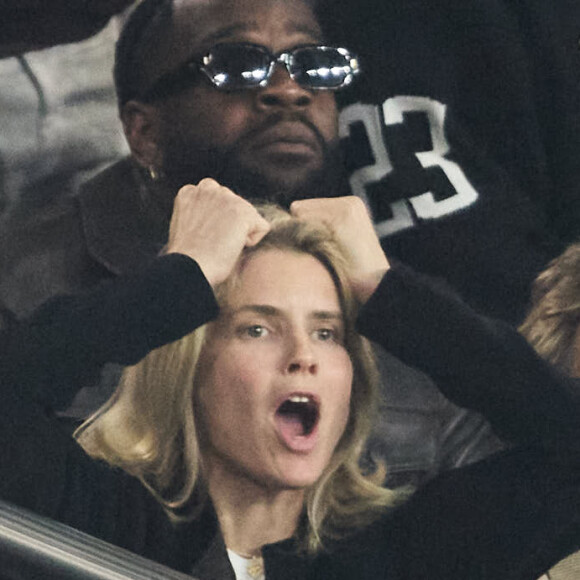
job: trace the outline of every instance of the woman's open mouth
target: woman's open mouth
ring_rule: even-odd
[[[278,432],[286,447],[294,451],[303,452],[310,451],[316,443],[318,430],[317,429],[320,416],[320,405],[318,400],[312,395],[304,393],[294,393],[284,400],[277,410],[275,417]]]

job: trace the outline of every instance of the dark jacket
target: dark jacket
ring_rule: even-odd
[[[388,578],[535,579],[548,567],[580,544],[580,432],[580,413],[573,386],[542,362],[522,339],[508,327],[480,318],[454,298],[434,289],[402,266],[390,270],[359,318],[360,331],[433,376],[447,397],[482,412],[517,447],[477,464],[439,476],[415,494],[411,500],[348,540],[329,542],[327,550],[312,559],[295,553],[292,539],[264,548],[267,580],[306,578]],[[233,578],[214,510],[209,502],[198,520],[174,527],[154,499],[135,478],[88,458],[51,415],[50,408],[70,398],[79,382],[106,361],[131,364],[160,344],[178,338],[217,314],[212,292],[196,264],[184,256],[161,257],[148,271],[80,297],[55,300],[29,320],[0,335],[0,379],[3,403],[0,424],[0,497],[32,509],[187,573],[193,571],[202,578]]]
[[[66,200],[46,213],[34,215],[30,221],[7,225],[0,234],[0,302],[18,317],[28,314],[51,297],[59,294],[74,292],[93,286],[103,279],[135,271],[151,262],[166,242],[169,221],[156,206],[140,176],[138,168],[129,157],[110,167],[85,184],[77,198]]]

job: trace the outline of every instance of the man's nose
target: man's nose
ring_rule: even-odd
[[[310,336],[306,333],[297,333],[289,338],[288,347],[288,356],[286,364],[286,372],[289,374],[297,374],[301,373],[314,374],[318,373],[319,362]]]
[[[266,86],[258,91],[258,106],[265,109],[274,108],[305,108],[311,103],[313,95],[312,92],[304,88],[292,79],[284,65],[278,62]]]

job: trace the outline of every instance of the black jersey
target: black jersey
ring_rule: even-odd
[[[570,0],[402,0],[333,0],[324,15],[331,39],[359,52],[364,74],[356,85],[342,95],[340,129],[352,191],[366,200],[387,254],[431,275],[444,277],[473,305],[487,313],[517,323],[525,311],[532,280],[552,257],[580,235],[580,76],[577,38],[580,34],[580,9]]]

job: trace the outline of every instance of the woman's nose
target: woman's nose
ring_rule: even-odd
[[[286,372],[290,374],[306,373],[311,374],[317,374],[319,363],[315,350],[310,337],[305,333],[292,336],[289,340],[288,351],[288,358],[286,366]]]

